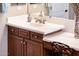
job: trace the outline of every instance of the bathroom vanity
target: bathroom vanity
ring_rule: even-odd
[[[73,34],[69,33],[63,31],[64,27],[63,25],[59,25],[46,23],[48,25],[43,25],[31,23],[26,22],[26,18],[25,16],[23,17],[17,17],[9,18],[8,21],[7,25],[8,31],[8,55],[11,56],[41,56],[52,55],[51,52],[52,52],[52,48],[51,43],[54,41],[60,42],[68,45],[72,48],[74,49],[73,56],[79,56],[79,49],[78,44],[79,46],[79,41],[78,39],[74,39]]]
[[[38,33],[33,32],[26,30],[14,27],[9,26],[8,29],[8,40],[9,38],[8,42],[9,44],[8,45],[9,49],[8,47],[9,51],[8,50],[10,56],[11,55],[16,55],[14,56],[22,55],[26,55],[24,56],[28,55],[26,56],[32,56],[36,55],[40,56],[43,55],[43,35]]]

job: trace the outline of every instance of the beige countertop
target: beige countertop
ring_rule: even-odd
[[[49,23],[47,22],[44,24],[37,22],[39,23],[34,22],[36,21],[32,19],[31,22],[27,22],[27,15],[21,15],[23,16],[10,17],[8,17],[8,21],[7,24],[8,25],[21,28],[24,29],[36,32],[46,35],[50,33],[51,33],[64,29],[66,27],[63,25],[61,25]]]
[[[55,41],[60,42],[66,44],[75,49],[79,51],[79,39],[75,39],[74,36],[74,34],[72,33],[67,32],[63,31],[61,31],[59,32],[53,33],[50,35],[45,36],[43,39],[44,41],[51,42]],[[25,29],[31,30],[37,32],[41,32],[43,31],[38,31],[40,30],[36,31],[36,28],[32,29],[33,28],[29,26],[29,23],[27,23],[27,15],[24,15],[20,17],[17,16],[12,18],[10,16],[8,19],[7,25],[13,26]]]
[[[56,33],[55,33],[44,37],[43,40],[47,42],[53,42],[54,41],[63,43],[70,46],[70,47],[75,49],[75,50],[79,51],[79,39],[75,39],[74,36],[74,34],[72,33],[61,31]]]

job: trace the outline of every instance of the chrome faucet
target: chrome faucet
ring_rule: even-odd
[[[39,16],[42,18],[38,19],[40,18],[34,18],[37,20],[34,22],[38,22],[44,24],[45,24],[45,20],[46,21],[43,17],[44,15],[42,11],[41,11]],[[27,3],[27,11],[28,17],[27,18],[27,22],[31,22],[31,15],[29,11],[29,5],[31,4]]]
[[[28,14],[28,19],[27,17],[28,20],[26,21],[31,22],[31,16],[32,15]]]
[[[42,18],[34,18],[37,20],[34,22],[38,22],[44,24],[45,24],[45,20],[46,21],[43,17],[44,16],[41,10],[39,17],[40,16]]]
[[[43,20],[36,18],[35,17],[36,21],[34,22],[38,22],[44,24],[45,24],[46,19],[45,21],[43,18]]]
[[[27,11],[28,17],[27,18],[27,22],[31,22],[31,16],[29,10],[29,3],[27,3]]]

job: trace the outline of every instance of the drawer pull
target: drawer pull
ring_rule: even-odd
[[[14,32],[13,28],[11,31]]]
[[[36,40],[38,36],[35,36]]]
[[[20,42],[23,43],[23,41]]]

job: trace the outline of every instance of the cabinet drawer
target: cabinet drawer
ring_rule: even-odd
[[[35,33],[36,32],[32,32],[30,33],[31,39],[32,40],[33,40],[41,42],[43,41],[43,34]]]
[[[52,50],[52,43],[50,42],[44,42],[44,48],[50,50]]]
[[[20,34],[19,33],[18,29],[19,31],[19,29],[15,27],[8,26],[8,29],[9,33],[16,35]]]
[[[19,29],[19,36],[25,38],[29,38],[29,31],[23,29]]]

